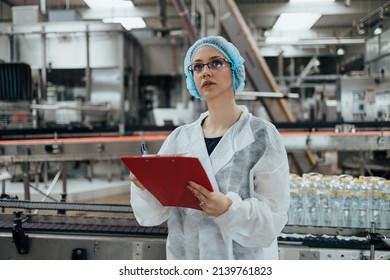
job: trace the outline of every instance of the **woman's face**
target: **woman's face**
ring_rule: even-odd
[[[229,93],[234,96],[234,90],[232,84],[232,73],[230,63],[228,63],[225,57],[216,49],[210,46],[202,46],[194,55],[192,63],[193,76],[198,92],[208,100],[221,95],[225,95]]]

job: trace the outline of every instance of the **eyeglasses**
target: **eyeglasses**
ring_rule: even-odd
[[[218,70],[225,67],[227,63],[228,64],[232,64],[229,61],[224,58],[215,58],[213,59],[207,63],[195,63],[188,66],[188,70],[193,73],[199,74],[200,73],[203,71],[205,66],[207,65],[210,70]]]

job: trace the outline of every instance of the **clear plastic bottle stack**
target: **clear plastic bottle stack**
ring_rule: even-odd
[[[303,225],[324,226],[343,227],[366,228],[370,227],[371,222],[375,222],[377,228],[390,229],[390,181],[380,177],[367,177],[361,176],[358,178],[346,174],[335,176],[324,175],[317,173],[308,173],[301,176],[294,174],[290,174],[291,195],[288,225]]]
[[[390,227],[390,180],[389,180],[383,183],[383,193],[382,191],[383,197],[382,204],[380,210],[381,227],[384,228],[389,229]]]

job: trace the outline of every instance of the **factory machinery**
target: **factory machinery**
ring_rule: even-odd
[[[45,203],[9,200],[9,201],[0,200],[2,207],[33,209],[55,210],[59,212],[70,211],[89,211],[119,213],[127,213],[129,218],[86,217],[63,215],[38,215],[28,214],[17,211],[13,214],[0,214],[0,259],[61,259],[93,259],[97,260],[146,259],[165,259],[165,244],[168,230],[165,224],[154,227],[141,227],[132,216],[130,205],[79,204],[75,203]],[[354,228],[303,226],[287,225],[278,239],[280,259],[289,260],[332,260],[353,259],[357,260],[380,259],[390,259],[390,245],[386,238],[390,234],[390,230],[376,229],[374,224],[369,228]]]
[[[15,214],[0,214],[0,242],[1,246],[0,259],[103,259],[107,260],[134,259],[165,259],[165,242],[168,231],[165,224],[154,227],[142,227],[138,225],[134,218],[123,219],[119,218],[87,217],[60,215],[36,215],[26,214],[16,211]],[[345,228],[295,226],[287,225],[279,239],[279,253],[280,259],[322,260],[361,259],[390,259],[390,253],[389,244],[384,237],[389,234],[389,230]],[[63,205],[50,203],[42,204],[30,202],[19,202],[19,205],[9,200],[8,205],[15,207],[22,207],[36,209],[91,211],[109,211],[113,213],[128,213],[131,218],[131,207],[126,205],[106,205],[92,204],[88,205],[65,203]],[[1,205],[6,206],[7,202]]]
[[[67,200],[68,187],[67,180],[69,172],[67,163],[88,162],[91,170],[94,162],[106,162],[107,169],[123,155],[139,155],[141,143],[145,143],[150,153],[156,153],[172,128],[164,127],[154,128],[155,131],[142,131],[132,130],[131,135],[123,135],[116,130],[109,131],[98,129],[78,131],[75,127],[68,131],[61,126],[54,128],[35,128],[22,121],[28,119],[26,113],[7,122],[0,139],[0,165],[2,188],[0,207],[4,212],[0,217],[0,259],[165,259],[165,242],[168,231],[165,225],[154,227],[140,227],[134,218],[130,205],[75,203]],[[310,123],[276,123],[283,137],[284,144],[290,155],[294,153],[307,154],[309,159],[327,152],[350,155],[349,160],[341,162],[340,167],[347,173],[358,175],[373,175],[373,171],[389,180],[389,164],[382,160],[377,165],[371,155],[378,153],[387,158],[390,147],[390,133],[388,121],[370,122],[356,124],[352,118],[357,116],[364,117],[364,101],[372,105],[372,98],[365,99],[363,92],[367,92],[362,85],[362,91],[351,90],[350,106],[356,110],[346,122],[329,122],[321,125]],[[366,224],[362,227],[354,227],[350,225],[314,224],[306,224],[299,221],[287,224],[279,238],[280,259],[390,259],[390,252],[385,237],[390,235],[390,229],[377,224]],[[39,190],[33,183],[42,178],[48,187],[41,194],[44,202],[32,200],[30,190]],[[18,199],[7,186],[8,180],[15,180],[24,186],[24,199]],[[61,198],[50,202],[45,202],[54,186],[62,178],[62,191]],[[72,215],[76,212],[85,212],[109,213],[115,217],[91,217],[80,215]],[[52,111],[51,107],[30,107],[26,106],[26,111],[33,116],[34,110]],[[49,210],[57,213],[50,215],[36,214],[37,210]],[[15,133],[11,132],[17,125],[26,127]],[[30,104],[22,95],[17,97],[26,104]],[[115,218],[116,214],[125,214],[127,218]],[[53,175],[49,171],[54,165],[57,169]],[[20,101],[8,103],[20,107]],[[87,175],[93,179],[93,169]],[[73,108],[73,112],[84,112]],[[82,118],[75,118],[78,123]],[[122,177],[128,177],[123,172]],[[37,164],[43,168],[36,168]],[[14,172],[10,173],[11,166]]]
[[[133,216],[131,205],[77,203],[67,201],[67,162],[81,162],[86,160],[110,162],[119,160],[121,155],[138,155],[141,144],[145,143],[150,153],[156,153],[169,132],[150,132],[124,136],[66,137],[68,138],[0,140],[0,152],[2,191],[0,206],[4,212],[0,217],[0,259],[165,259],[166,224],[156,227],[140,227]],[[382,228],[385,223],[366,224],[362,227],[353,227],[348,224],[329,224],[311,223],[298,220],[293,224],[289,223],[284,229],[279,239],[281,259],[390,259],[390,252],[385,237],[390,235],[390,227]],[[347,151],[361,149],[390,150],[390,132],[384,131],[368,132],[282,132],[286,147],[289,151],[326,150]],[[29,193],[32,188],[36,189],[33,183],[37,170],[30,167],[39,162],[47,164],[60,163],[57,173],[50,176],[45,168],[40,169],[42,177],[52,181],[42,197],[47,198],[56,182],[62,177],[62,191],[61,198],[50,202],[32,200]],[[18,199],[7,186],[7,181],[12,179],[15,175],[19,175],[20,183],[24,185],[24,199]],[[75,215],[74,212],[108,212],[113,217],[104,217]],[[20,174],[11,174],[7,172],[8,166],[20,166]],[[382,196],[390,206],[390,195],[383,191]],[[38,214],[38,210],[49,210],[57,214]],[[114,217],[117,214],[124,214],[125,218]]]
[[[188,95],[184,98],[180,87],[169,87],[166,82],[178,69],[161,61],[152,54],[170,52],[164,57],[179,57],[184,44],[177,38],[175,47],[143,44],[144,52],[140,51],[137,41],[116,25],[77,22],[67,25],[46,24],[9,26],[0,24],[0,50],[8,50],[1,58],[8,57],[7,61],[25,61],[25,63],[0,63],[0,179],[2,186],[0,202],[0,259],[165,259],[166,224],[155,227],[140,227],[133,216],[131,205],[77,203],[68,200],[69,163],[88,163],[87,177],[92,181],[94,163],[103,162],[107,168],[110,180],[112,176],[110,169],[124,155],[139,155],[140,144],[146,144],[150,153],[156,153],[169,132],[179,123],[172,120],[177,111],[173,110],[178,100],[188,104]],[[341,77],[334,79],[335,89],[324,93],[327,98],[317,100],[320,92],[315,89],[308,95],[303,90],[304,84],[298,85],[301,105],[296,105],[294,100],[275,97],[279,89],[263,59],[257,52],[247,27],[233,1],[221,1],[218,8],[221,14],[230,13],[221,23],[222,33],[240,49],[249,63],[247,67],[248,79],[254,90],[251,94],[238,96],[238,103],[244,103],[255,115],[259,107],[265,108],[271,120],[281,132],[289,157],[292,173],[303,174],[315,171],[330,174],[321,169],[322,154],[335,153],[339,159],[338,167],[344,173],[360,176],[389,178],[390,125],[389,82],[386,76],[389,56],[376,52],[377,39],[370,40],[367,48],[371,75],[357,78]],[[280,259],[390,259],[390,252],[385,237],[390,237],[390,227],[387,222],[367,220],[365,224],[339,223],[315,223],[289,215],[289,221],[279,238]],[[146,127],[143,122],[146,101],[142,89],[147,89],[154,104],[150,112],[166,126],[159,127],[149,119]],[[10,180],[24,185],[24,197],[20,199],[7,187]],[[61,198],[51,197],[51,191],[61,178],[62,184]],[[74,212],[110,213],[112,217],[75,215]],[[386,214],[390,195],[382,191],[382,211]],[[31,199],[31,189],[41,192],[42,200]],[[41,180],[47,187],[43,192],[35,183]],[[141,84],[144,80],[156,81],[154,85]],[[68,53],[77,53],[77,59],[69,59]],[[125,169],[119,174],[124,180],[128,173]],[[41,209],[55,214],[37,214]],[[69,82],[62,79],[68,75],[74,77]],[[171,84],[179,85],[180,77]],[[165,85],[164,91],[155,85]],[[302,198],[307,198],[308,192],[303,192]],[[317,117],[308,118],[313,111]],[[41,47],[29,49],[32,44]],[[308,213],[305,205],[302,213]],[[142,66],[141,60],[149,62]]]

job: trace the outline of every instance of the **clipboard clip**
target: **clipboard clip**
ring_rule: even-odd
[[[141,155],[147,155],[148,153],[148,151],[146,147],[145,143],[142,143],[140,148],[141,152]]]

